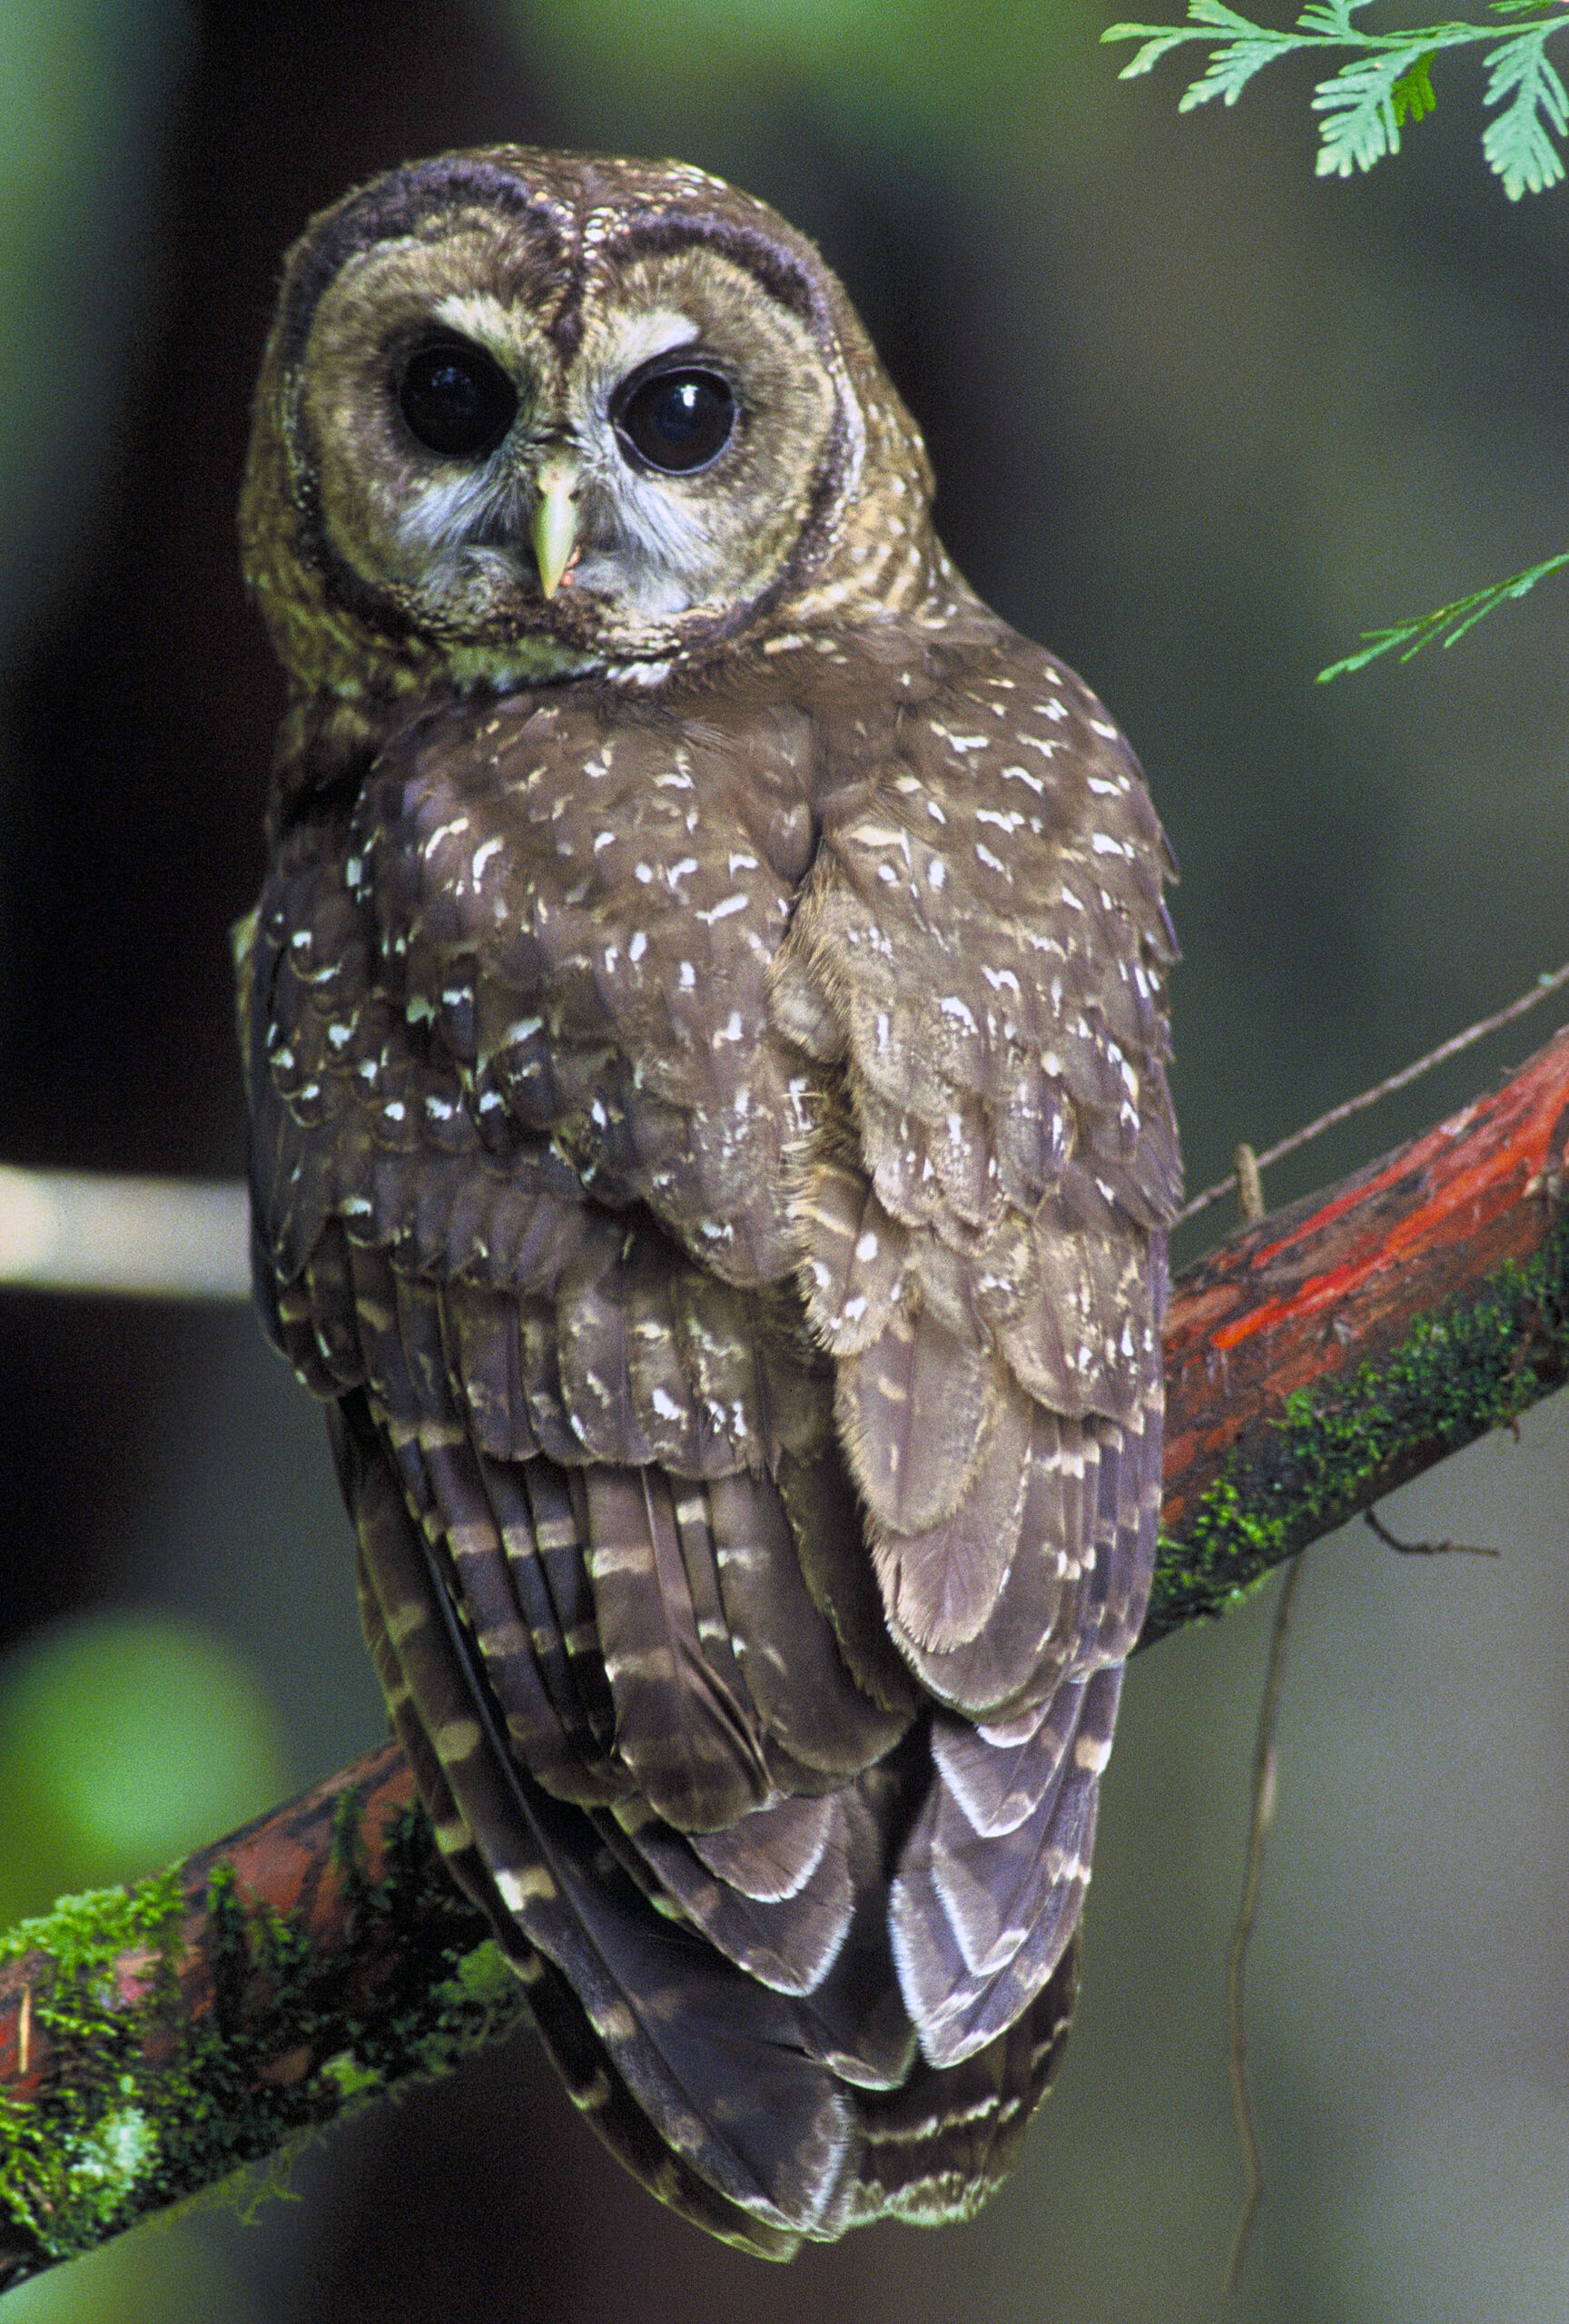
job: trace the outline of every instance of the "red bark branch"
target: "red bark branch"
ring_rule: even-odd
[[[1166,1328],[1167,1422],[1163,1529],[1175,1535],[1236,1452],[1258,1443],[1293,1392],[1384,1361],[1409,1334],[1415,1323],[1464,1299],[1509,1262],[1518,1266],[1538,1255],[1559,1219],[1569,1130],[1569,1028],[1501,1084],[1406,1147],[1368,1165],[1337,1185],[1235,1233],[1184,1273],[1175,1288]],[[1521,1357],[1552,1360],[1533,1344]],[[1368,1502],[1396,1480],[1381,1478]],[[1563,1362],[1543,1390],[1566,1376]]]

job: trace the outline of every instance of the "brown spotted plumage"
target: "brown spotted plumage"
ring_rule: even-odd
[[[262,379],[242,520],[249,575],[292,683],[271,812],[271,870],[237,947],[251,1106],[258,1291],[274,1338],[328,1411],[358,1537],[363,1621],[391,1715],[454,1874],[488,1915],[575,2098],[644,2183],[712,2231],[771,2257],[884,2213],[931,2221],[968,2214],[1010,2169],[1069,2025],[1100,1777],[1151,1573],[1160,1468],[1159,1309],[1179,1165],[1166,1088],[1166,848],[1129,749],[1082,684],[978,603],[932,533],[925,453],[834,278],[774,212],[693,170],[502,148],[398,171],[317,219],[291,257]]]

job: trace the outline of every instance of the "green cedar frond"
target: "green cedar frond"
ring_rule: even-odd
[[[1490,107],[1513,94],[1511,101],[1486,130],[1483,143],[1489,164],[1503,181],[1507,197],[1517,201],[1525,191],[1538,192],[1563,179],[1565,168],[1550,133],[1562,136],[1569,123],[1569,103],[1561,77],[1545,54],[1544,44],[1551,26],[1537,26],[1513,36],[1485,58],[1490,73],[1485,101]]]
[[[1416,118],[1434,103],[1427,70],[1436,52],[1418,43],[1356,59],[1317,87],[1312,101],[1313,109],[1323,116],[1317,173],[1350,177],[1354,167],[1366,171],[1386,155],[1399,152],[1399,130],[1414,82],[1426,91],[1426,104],[1419,104]],[[1396,107],[1396,90],[1402,93],[1402,103]]]
[[[1308,0],[1290,31],[1258,25],[1220,0],[1189,0],[1187,22],[1178,26],[1119,23],[1103,31],[1102,41],[1138,40],[1141,44],[1120,78],[1146,74],[1170,51],[1197,43],[1209,44],[1207,64],[1179,100],[1183,113],[1219,97],[1230,105],[1261,67],[1288,54],[1337,48],[1354,52],[1347,62],[1317,85],[1311,104],[1322,118],[1317,172],[1347,176],[1399,151],[1401,124],[1422,119],[1436,104],[1430,68],[1442,50],[1490,42],[1485,105],[1504,107],[1485,131],[1484,153],[1510,200],[1544,190],[1565,175],[1555,141],[1569,131],[1569,94],[1544,50],[1549,36],[1569,25],[1569,10],[1557,5],[1544,15],[1542,0],[1486,0],[1491,15],[1533,18],[1501,41],[1496,24],[1450,21],[1395,34],[1367,33],[1353,18],[1370,0]]]
[[[1400,660],[1406,661],[1441,635],[1446,646],[1451,645],[1505,600],[1523,597],[1538,582],[1569,565],[1568,550],[1506,579],[1408,621],[1380,629],[1363,632],[1364,648],[1318,672],[1319,684],[1360,669],[1387,652],[1398,652]]]
[[[1430,50],[1425,52],[1394,84],[1389,94],[1396,127],[1403,124],[1408,114],[1413,123],[1419,122],[1436,108],[1436,99],[1430,78],[1430,67],[1437,53]]]

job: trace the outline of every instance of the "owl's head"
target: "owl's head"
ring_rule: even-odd
[[[390,173],[317,217],[291,255],[259,387],[242,517],[246,571],[295,686],[312,694],[381,695],[434,683],[514,684],[576,672],[621,668],[633,676],[736,637],[766,615],[906,604],[930,586],[935,562],[925,452],[840,285],[814,248],[766,206],[689,167],[503,148],[446,156]]]

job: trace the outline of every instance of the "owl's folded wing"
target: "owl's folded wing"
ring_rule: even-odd
[[[836,1424],[867,1515],[887,1623],[908,1665],[942,1706],[933,1736],[938,1778],[901,1852],[892,1921],[902,1985],[929,2061],[947,2066],[976,2053],[1041,1989],[1070,1940],[1088,1879],[1099,1775],[1109,1752],[1121,1663],[1141,1623],[1152,1569],[1159,1491],[1164,1230],[1176,1205],[1179,1167],[1165,1080],[1164,977],[1174,952],[1160,890],[1169,861],[1131,756],[1090,695],[1044,655],[1005,634],[991,657],[974,655],[947,686],[911,704],[879,776],[832,803],[818,858],[773,979],[776,1020],[825,1074],[832,1096],[802,1172],[794,1208],[810,1321],[837,1363]]]
[[[972,1716],[997,1717],[1043,1697],[1058,1676],[1125,1653],[1147,1581],[1150,1477],[1140,1447],[1160,1416],[1161,1230],[1175,1209],[1179,1163],[1164,1078],[1163,976],[1173,951],[1160,899],[1165,848],[1130,755],[1091,697],[1042,652],[1007,639],[901,720],[879,777],[832,802],[819,855],[773,980],[776,1020],[836,1081],[837,1095],[810,1151],[794,1206],[810,1319],[838,1363],[837,1424],[871,1521],[888,1620],[906,1657],[938,1697]]]

